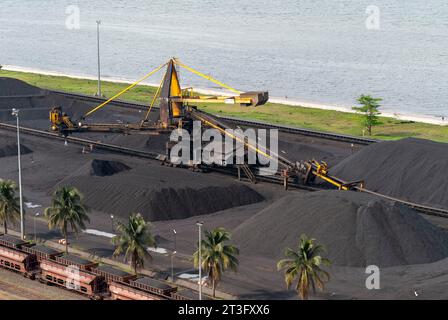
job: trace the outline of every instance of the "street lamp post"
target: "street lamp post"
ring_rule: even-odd
[[[112,213],[110,216],[111,220],[112,232],[115,232],[114,220],[114,216]]]
[[[100,68],[100,39],[99,30],[101,22],[101,20],[98,20],[96,21],[97,25],[97,51],[98,69],[98,83],[97,96],[100,97],[102,96],[101,89],[101,84],[100,73],[101,75]]]
[[[40,214],[38,211],[36,214],[35,212],[34,219],[34,241],[37,242],[36,226],[36,218],[40,216]]]
[[[173,230],[174,240],[174,249],[171,256],[171,280],[174,284],[174,256],[176,255],[177,251],[177,247],[176,238],[177,232],[174,228]]]
[[[23,204],[22,187],[21,166],[21,159],[20,140],[19,119],[19,110],[14,108],[12,110],[12,115],[16,117],[17,131],[17,137],[18,159],[18,164],[19,182],[19,186],[20,208],[20,219],[21,235],[21,239],[25,239],[24,222]]]
[[[173,251],[171,257],[171,280],[173,284],[174,282],[174,256],[176,255],[177,251]]]
[[[199,221],[201,222],[197,222],[198,230],[198,236],[199,240],[198,245],[198,259],[199,279],[199,300],[202,300],[202,260],[201,243],[201,239],[202,231],[201,229],[204,223],[205,222]]]
[[[174,237],[174,251],[178,250],[177,249],[177,244],[176,239],[177,233],[176,229],[171,230],[173,231]]]

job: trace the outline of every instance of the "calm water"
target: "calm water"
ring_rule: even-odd
[[[370,93],[384,98],[385,109],[401,112],[448,116],[448,2],[444,0],[320,0],[313,1],[295,0],[226,1],[176,0],[91,1],[83,0],[0,0],[0,63],[70,73],[96,75],[96,19],[101,18],[102,67],[104,75],[129,79],[136,79],[172,56],[179,57],[186,63],[240,89],[268,89],[272,96],[294,98],[309,102],[352,105],[356,96],[362,93]],[[74,3],[80,7],[80,30],[70,30],[65,27],[66,7]],[[380,8],[380,30],[368,30],[365,25],[366,7],[373,4]],[[182,72],[183,83],[204,86],[203,82]]]

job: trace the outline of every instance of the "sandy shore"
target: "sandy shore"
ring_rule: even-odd
[[[335,104],[332,105],[287,98],[275,97],[270,97],[269,101],[273,103],[310,108],[343,112],[354,113],[350,106],[337,105]],[[447,126],[448,124],[448,118],[444,119],[435,116],[389,111],[380,113],[383,116],[405,121],[409,121]],[[98,78],[84,74],[70,74],[54,71],[49,71],[40,69],[23,67],[8,65],[3,65],[2,69],[10,71],[14,71],[32,73],[54,76],[63,76],[78,79],[95,80]],[[234,93],[224,89],[224,90],[199,87],[194,87],[194,90],[199,93],[209,95],[233,95]],[[122,78],[102,76],[102,80],[111,82],[131,84],[133,81]],[[159,85],[158,83],[142,81],[141,85],[156,87]],[[184,87],[192,87],[187,85]]]

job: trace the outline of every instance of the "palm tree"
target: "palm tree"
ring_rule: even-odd
[[[68,253],[68,228],[70,227],[73,232],[77,233],[81,230],[86,230],[85,222],[91,222],[87,214],[87,209],[83,204],[83,196],[75,187],[62,187],[54,192],[51,206],[45,209],[45,215],[48,220],[48,225],[50,229],[59,228],[65,239],[66,253]]]
[[[296,290],[300,298],[304,300],[308,299],[310,287],[315,294],[316,287],[323,291],[325,282],[329,281],[329,274],[320,268],[322,264],[330,265],[330,260],[321,257],[320,254],[324,251],[324,247],[315,243],[315,239],[309,239],[306,235],[302,235],[299,241],[297,251],[287,248],[285,252],[286,259],[280,260],[277,265],[278,270],[285,270],[285,281],[288,289],[297,278]]]
[[[230,233],[223,228],[217,228],[212,231],[205,231],[205,239],[201,241],[201,267],[208,275],[209,281],[212,281],[213,297],[215,297],[215,293],[216,287],[221,278],[222,273],[227,269],[231,269],[236,273],[239,260],[235,257],[239,254],[239,250],[233,245],[224,245],[224,242],[230,240]],[[195,267],[199,267],[199,248],[193,255],[194,265]]]
[[[17,187],[14,181],[0,179],[0,220],[3,222],[4,230],[5,235],[8,231],[7,224],[10,223],[16,224],[15,223],[20,220],[20,200],[15,194]]]
[[[151,224],[145,221],[141,214],[137,213],[130,216],[127,224],[118,223],[117,227],[118,235],[112,238],[112,242],[116,247],[113,255],[116,257],[125,252],[124,261],[125,263],[129,261],[136,275],[139,267],[144,268],[144,261],[145,257],[152,258],[147,249],[147,247],[156,247],[156,242],[150,230]]]

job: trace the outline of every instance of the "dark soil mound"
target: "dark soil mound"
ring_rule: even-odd
[[[263,197],[255,191],[243,184],[224,181],[218,178],[206,175],[202,175],[182,169],[169,168],[158,165],[149,165],[119,172],[112,175],[99,177],[90,175],[91,162],[89,163],[69,177],[60,182],[56,187],[64,185],[75,186],[85,195],[86,204],[92,209],[113,214],[124,218],[133,212],[141,212],[149,221],[179,219],[205,214],[262,201]]]
[[[448,257],[448,233],[430,223],[416,212],[406,207],[365,194],[345,191],[322,191],[314,193],[288,196],[277,201],[240,225],[233,233],[233,240],[240,247],[243,254],[255,254],[277,259],[282,258],[285,247],[296,248],[300,234],[306,234],[325,246],[327,250],[325,255],[336,265],[362,267],[373,264],[382,267],[400,265],[429,263]]]
[[[130,170],[131,168],[123,163],[117,161],[113,161],[103,160],[94,159],[90,164],[90,174],[93,176],[110,176],[126,170]]]
[[[10,144],[0,144],[0,158],[4,157],[13,156],[17,156],[18,152],[17,144],[12,143]],[[32,152],[33,151],[26,146],[22,144],[20,145],[21,155],[27,154]]]
[[[46,91],[23,82],[23,81],[11,78],[4,77],[0,77],[0,96],[16,96],[35,95],[44,94]]]
[[[414,202],[448,209],[448,144],[435,142],[427,140],[409,138],[397,141],[376,143],[364,148],[357,153],[347,158],[331,169],[331,174],[348,181],[357,180],[364,180],[368,189]]]

